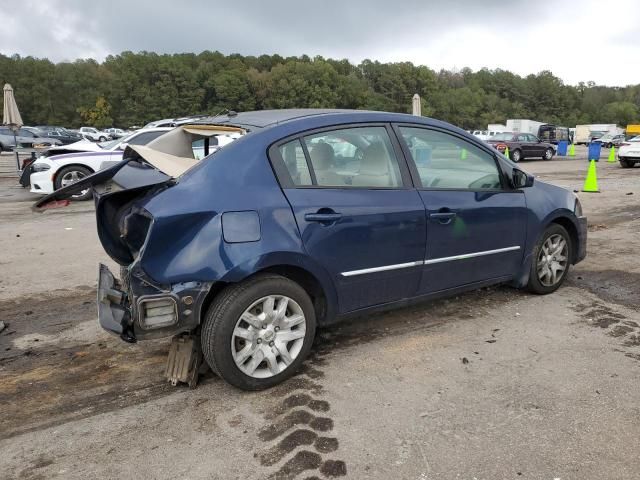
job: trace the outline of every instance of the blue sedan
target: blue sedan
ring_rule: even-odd
[[[102,327],[129,342],[165,336],[175,337],[171,352],[187,349],[188,381],[193,381],[200,357],[227,382],[246,390],[269,388],[294,374],[311,350],[316,328],[350,317],[454,294],[502,282],[540,294],[552,293],[564,282],[570,267],[586,256],[586,219],[575,194],[537,180],[492,148],[457,127],[432,119],[392,113],[336,110],[281,110],[237,113],[205,119],[175,129],[145,146],[129,146],[122,162],[42,199],[37,209],[60,204],[64,198],[88,186],[93,186],[99,236],[107,253],[122,266],[119,280],[102,264],[99,269],[98,310]],[[221,134],[241,137],[210,154],[209,142]],[[207,157],[199,162],[189,146],[203,144]],[[185,380],[184,372],[173,377]]]

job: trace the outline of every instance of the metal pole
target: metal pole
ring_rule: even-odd
[[[19,172],[21,171],[19,157],[18,149],[18,145],[16,136],[16,132],[13,128],[14,141],[14,145],[15,143],[14,150],[16,155],[16,159],[17,171]]]

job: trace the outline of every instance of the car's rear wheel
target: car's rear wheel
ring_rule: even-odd
[[[518,162],[522,159],[522,154],[520,150],[518,149],[514,149],[510,154],[510,156],[512,161],[517,163]]]
[[[554,152],[552,148],[547,148],[543,156],[543,160],[551,160],[553,157]]]
[[[619,162],[623,169],[624,168],[631,168],[634,166],[635,162],[625,159],[620,158],[619,161]]]
[[[305,290],[293,281],[277,275],[266,274],[257,276],[245,282],[228,287],[219,294],[208,309],[201,331],[202,351],[207,362],[213,371],[233,386],[245,390],[259,390],[271,387],[285,380],[293,375],[309,353],[315,335],[316,321],[312,302]]]
[[[54,182],[54,186],[56,190],[72,184],[92,174],[91,170],[85,167],[72,165],[61,169],[57,174]],[[89,200],[92,196],[92,190],[89,188],[83,190],[79,193],[71,197],[72,200],[81,201]]]
[[[534,249],[533,258],[527,289],[538,294],[546,294],[551,293],[558,289],[565,279],[570,267],[572,251],[571,239],[565,228],[557,224],[551,224],[544,232]]]

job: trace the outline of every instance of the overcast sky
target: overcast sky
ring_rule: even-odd
[[[569,84],[592,80],[598,84],[620,86],[640,83],[640,0],[634,0],[440,0],[248,0],[240,1],[192,0],[104,0],[98,1],[76,0],[0,0],[0,53],[28,55],[62,61],[91,57],[101,61],[108,55],[126,50],[165,53],[218,50],[226,54],[258,55],[264,53],[277,53],[284,56],[305,54],[348,59],[356,63],[365,58],[384,62],[409,61],[435,69],[500,68],[524,75],[549,69]]]

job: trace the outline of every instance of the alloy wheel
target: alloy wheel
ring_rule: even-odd
[[[567,267],[568,257],[568,245],[566,240],[561,234],[553,234],[543,244],[538,255],[537,268],[537,272],[538,278],[541,284],[547,287],[551,287],[560,282]]]
[[[62,188],[75,183],[80,180],[86,176],[83,172],[74,170],[68,172],[63,175],[61,179],[60,184]],[[89,189],[84,189],[79,193],[72,196],[75,197],[80,197],[86,194]]]
[[[299,304],[289,297],[281,295],[269,295],[258,300],[245,310],[236,323],[231,339],[231,349],[233,358],[236,365],[244,374],[254,378],[266,378],[274,376],[284,371],[297,357],[302,349],[305,340],[306,330],[306,319],[303,311]]]

